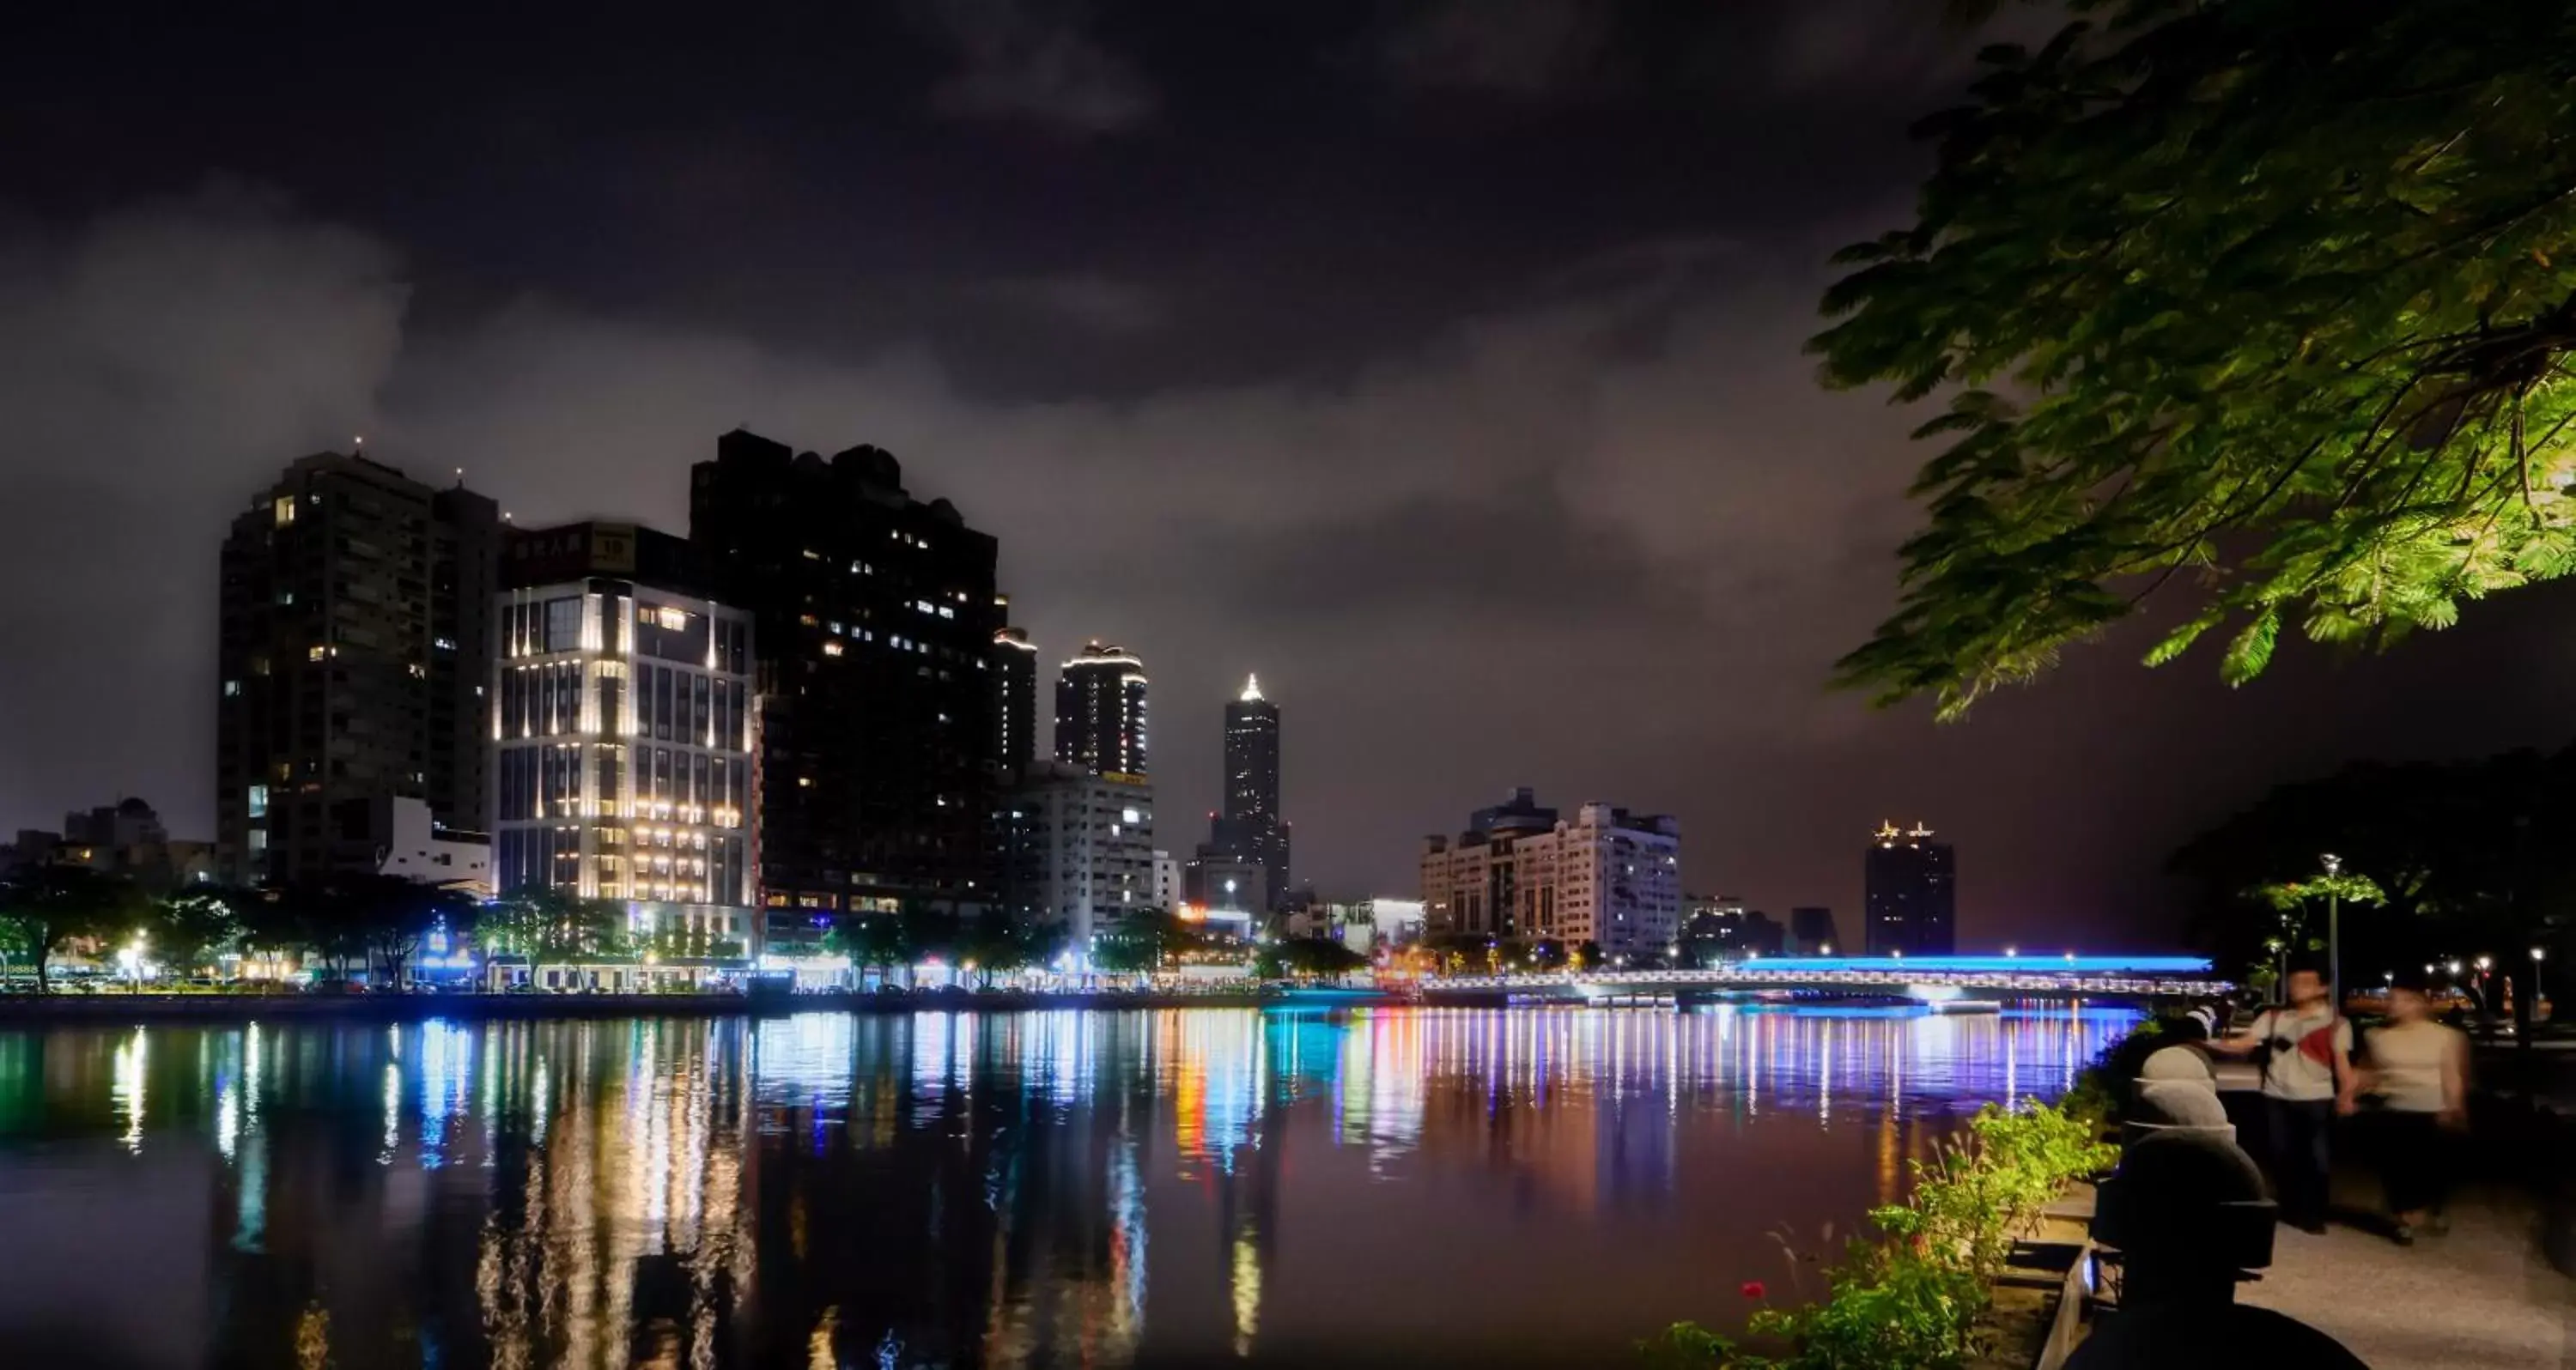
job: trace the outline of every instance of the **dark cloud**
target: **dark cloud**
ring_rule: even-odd
[[[937,109],[959,117],[1026,121],[1052,132],[1081,137],[1130,131],[1146,122],[1156,110],[1155,92],[1131,62],[1101,44],[1089,31],[1087,9],[1071,0],[935,0],[916,8],[926,24],[953,45],[959,66],[932,95]]]
[[[1616,56],[1611,46],[1618,7],[1593,0],[1428,0],[1424,3],[1394,6],[1370,50],[1379,67],[1398,84],[1429,89],[1458,89],[1522,96],[1559,94],[1613,78]]]

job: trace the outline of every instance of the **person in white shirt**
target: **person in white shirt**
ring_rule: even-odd
[[[2435,1020],[2420,985],[2396,985],[2390,991],[2388,1025],[2372,1029],[2366,1036],[2368,1067],[2363,1073],[2364,1090],[2383,1101],[2372,1127],[2379,1132],[2385,1202],[2395,1223],[2394,1238],[2401,1245],[2413,1245],[2417,1229],[2442,1230],[2450,1167],[2448,1135],[2464,1129],[2468,1051],[2466,1035]]]
[[[2258,1012],[2245,1032],[2211,1045],[2227,1054],[2255,1056],[2262,1067],[2262,1089],[2269,1168],[2282,1222],[2313,1234],[2323,1230],[2331,1161],[2330,1134],[2334,1117],[2353,1114],[2358,1078],[2351,1065],[2353,1038],[2351,1024],[2336,1011],[2320,973],[2301,967],[2287,977],[2288,1003]]]

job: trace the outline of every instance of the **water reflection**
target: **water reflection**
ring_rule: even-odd
[[[2126,1016],[2062,1011],[1963,1018],[1718,1009],[1684,1014],[1629,1010],[1055,1013],[332,1028],[308,1026],[0,1034],[0,1195],[48,1196],[0,1261],[0,1336],[60,1316],[59,1272],[127,1267],[145,1248],[178,1267],[128,1289],[136,1319],[205,1310],[133,1364],[540,1366],[1051,1365],[1408,1353],[1441,1361],[1618,1355],[1629,1338],[1681,1316],[1726,1320],[1737,1281],[1777,1274],[1773,1229],[1843,1224],[1899,1191],[1905,1168],[1979,1101],[2060,1090]],[[81,1222],[84,1200],[111,1193],[149,1213],[203,1212],[203,1239],[172,1245],[163,1224]],[[91,1290],[84,1317],[117,1319]]]

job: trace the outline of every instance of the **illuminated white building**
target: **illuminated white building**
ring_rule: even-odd
[[[1584,803],[1570,820],[1536,804],[1524,788],[1503,805],[1479,811],[1458,838],[1428,837],[1420,866],[1424,914],[1432,931],[1487,934],[1500,940],[1549,940],[1598,943],[1605,953],[1666,954],[1679,937],[1681,906],[1677,821],[1666,815],[1638,815],[1606,803]]]
[[[496,614],[494,883],[501,894],[532,886],[628,903],[631,928],[684,955],[739,956],[757,952],[754,758],[757,742],[751,615],[676,586],[694,585],[687,543],[632,525],[594,523],[512,534]]]

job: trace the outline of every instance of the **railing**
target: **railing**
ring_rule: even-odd
[[[1620,971],[1534,971],[1525,974],[1429,977],[1420,982],[1424,992],[1509,990],[1613,993],[1630,989],[1677,988],[1850,988],[1903,989],[1919,986],[2043,994],[2074,993],[2155,996],[2197,996],[2222,994],[2235,986],[2205,973],[2136,974],[2099,971],[2034,970],[2029,971],[1826,969],[1738,964],[1709,969]]]

